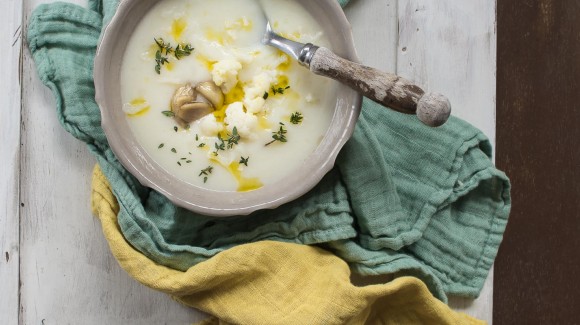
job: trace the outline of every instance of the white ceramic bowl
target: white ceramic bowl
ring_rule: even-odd
[[[301,178],[291,174],[277,182],[249,192],[220,192],[216,196],[216,191],[201,188],[185,182],[170,174],[153,160],[136,140],[129,127],[122,109],[120,78],[121,65],[126,46],[135,28],[148,11],[160,0],[121,0],[118,10],[105,30],[98,47],[94,65],[94,76],[96,92],[96,100],[101,110],[102,125],[111,148],[123,166],[143,184],[163,194],[175,204],[184,208],[206,215],[223,217],[237,215],[246,215],[260,209],[271,209],[298,198],[313,188],[332,167],[340,150],[353,133],[355,124],[360,113],[362,98],[359,94],[344,85],[339,89],[334,114],[329,128],[319,146],[300,167]],[[352,36],[350,25],[336,0],[295,0],[314,16],[330,40],[334,52],[343,57],[352,61],[358,61]]]

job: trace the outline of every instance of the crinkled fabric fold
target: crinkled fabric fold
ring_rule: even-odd
[[[412,277],[401,277],[385,284],[358,287],[351,284],[349,267],[344,261],[324,250],[317,247],[278,242],[264,241],[236,246],[192,267],[185,271],[175,270],[155,263],[134,249],[124,238],[116,221],[119,207],[106,178],[97,165],[93,173],[92,194],[92,209],[101,221],[103,232],[116,259],[129,274],[142,283],[152,288],[166,293],[185,305],[197,308],[215,316],[198,324],[280,324],[338,325],[351,324],[429,324],[448,325],[485,323],[464,314],[455,312],[432,295],[421,281]]]
[[[299,199],[273,210],[257,212],[247,217],[219,219],[198,215],[172,205],[164,196],[143,186],[122,167],[109,148],[100,123],[99,109],[94,100],[92,69],[94,54],[103,23],[111,18],[118,3],[113,0],[89,0],[89,10],[65,2],[38,6],[31,16],[28,34],[28,42],[41,79],[53,92],[56,98],[58,116],[65,129],[80,140],[86,142],[103,170],[119,203],[117,221],[124,236],[131,245],[155,262],[177,270],[183,271],[227,249],[244,244],[268,240],[305,244],[320,244],[347,261],[354,271],[364,275],[392,273],[413,275],[422,279],[439,299],[445,301],[448,293],[474,297],[478,295],[500,245],[510,209],[509,182],[506,176],[495,168],[490,159],[491,151],[489,142],[479,130],[456,118],[451,118],[445,126],[434,129],[423,126],[413,117],[390,111],[368,100],[364,101],[362,114],[353,136],[339,156],[336,168],[324,177],[318,186]]]

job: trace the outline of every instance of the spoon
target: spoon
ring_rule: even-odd
[[[265,13],[262,9],[267,22],[266,31],[262,39],[262,44],[272,46],[291,56],[315,74],[331,78],[346,85],[374,101],[382,105],[402,113],[417,115],[418,119],[426,125],[433,127],[440,126],[448,120],[451,110],[450,102],[444,95],[437,93],[425,93],[423,89],[406,79],[391,73],[385,72],[347,60],[336,55],[329,48],[319,47],[310,43],[305,44],[286,39],[273,31]]]

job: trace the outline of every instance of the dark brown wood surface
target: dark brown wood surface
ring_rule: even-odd
[[[497,143],[497,166],[511,176],[513,207],[506,233],[495,264],[494,291],[494,324],[580,324],[580,0],[498,0]]]

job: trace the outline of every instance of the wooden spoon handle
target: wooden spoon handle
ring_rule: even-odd
[[[347,85],[367,97],[387,107],[406,114],[416,114],[424,124],[435,127],[444,124],[450,116],[451,106],[446,96],[436,93],[425,93],[422,89],[408,80],[396,75],[358,64],[335,55],[332,51],[321,46],[315,52],[310,62],[310,70],[316,74],[329,77]]]

